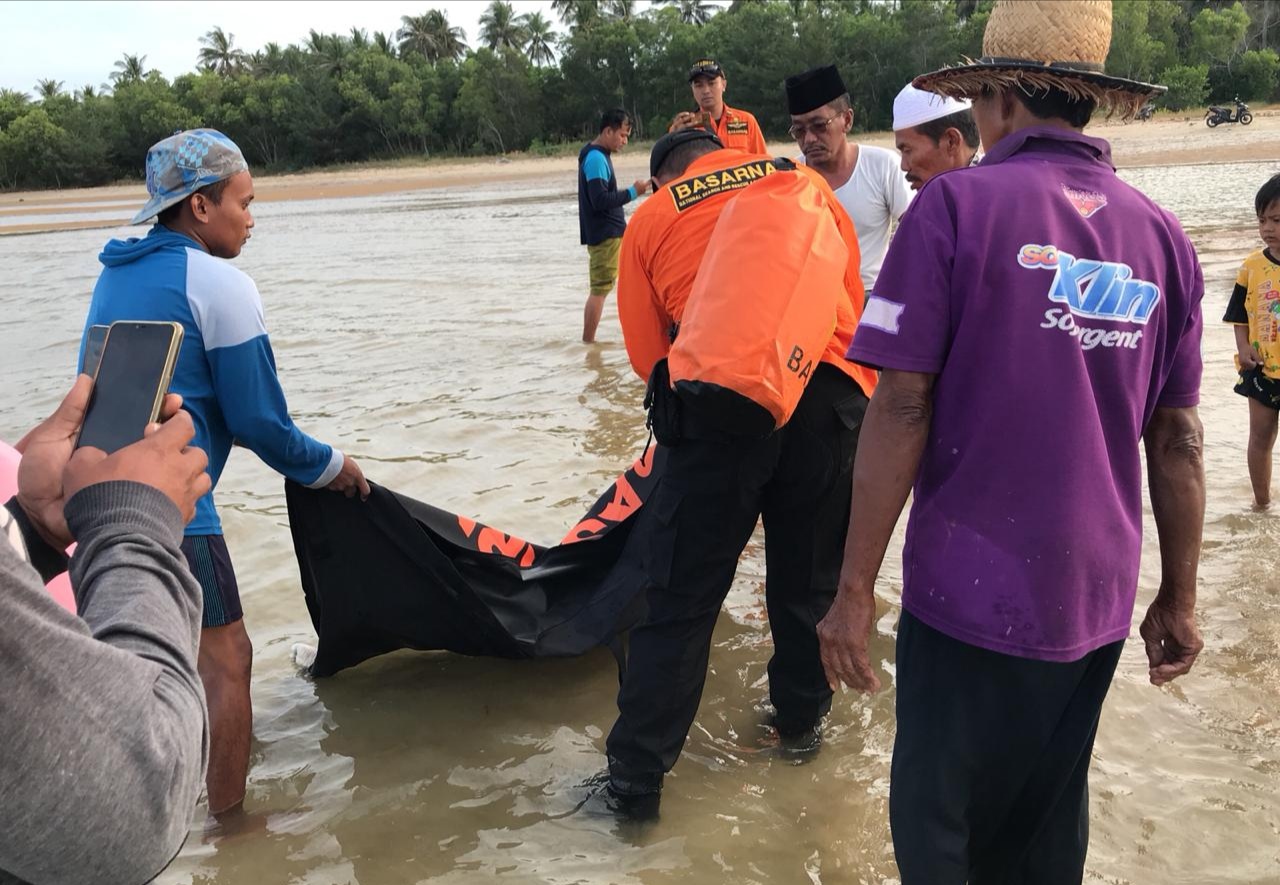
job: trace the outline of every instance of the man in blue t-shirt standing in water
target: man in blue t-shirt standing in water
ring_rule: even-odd
[[[650,188],[649,179],[638,179],[625,191],[619,191],[610,158],[613,152],[622,150],[628,142],[631,132],[631,116],[623,109],[612,109],[602,114],[598,136],[582,148],[579,155],[578,192],[581,243],[587,246],[589,257],[589,295],[584,312],[583,342],[593,343],[605,302],[617,278],[621,238],[626,226],[623,206]]]
[[[252,230],[253,181],[241,151],[227,136],[210,128],[177,133],[153,145],[146,158],[146,177],[149,200],[132,221],[136,224],[157,219],[146,237],[109,241],[99,258],[104,267],[96,285],[84,328],[126,319],[181,322],[185,334],[171,384],[196,426],[193,444],[207,452],[209,475],[215,488],[234,441],[254,452],[273,469],[300,484],[368,497],[369,487],[355,460],[305,434],[292,422],[278,378],[260,296],[252,279],[225,260],[238,257]],[[243,623],[238,588],[211,491],[199,500],[181,547],[203,593],[203,619],[197,664],[210,711],[210,746],[207,776],[208,808],[215,815],[239,808],[245,793],[252,716],[250,694],[252,647]]]

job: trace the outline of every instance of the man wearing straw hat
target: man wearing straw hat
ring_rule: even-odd
[[[902,883],[1080,883],[1088,844],[1088,767],[1102,705],[1130,627],[1139,576],[1142,524],[1141,446],[1145,446],[1152,508],[1161,551],[1161,577],[1140,629],[1154,685],[1188,673],[1202,645],[1193,616],[1204,504],[1202,433],[1197,413],[1203,281],[1194,250],[1174,217],[1115,176],[1108,144],[1081,132],[1097,107],[1129,114],[1161,88],[1104,74],[1112,17],[1108,0],[996,2],[986,29],[982,60],[917,77],[917,87],[970,99],[987,154],[977,168],[938,176],[922,188],[898,230],[849,352],[852,359],[884,369],[862,430],[854,477],[853,506],[837,600],[818,629],[827,678],[872,692],[880,686],[867,649],[875,612],[873,589],[891,533],[909,492],[915,493],[906,537],[895,668],[897,728],[891,776],[890,819]]]

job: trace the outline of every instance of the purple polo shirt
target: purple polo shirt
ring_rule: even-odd
[[[904,550],[903,607],[934,628],[966,643],[1019,657],[1068,662],[1128,635],[1136,593],[1142,530],[1140,438],[1155,408],[1196,406],[1201,375],[1202,274],[1192,246],[1174,216],[1116,177],[1107,142],[1064,130],[1037,127],[1019,131],[999,141],[979,166],[941,174],[928,182],[902,219],[849,351],[851,359],[880,368],[936,374],[931,429],[916,482]]]

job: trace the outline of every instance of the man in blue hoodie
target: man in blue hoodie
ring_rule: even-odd
[[[104,267],[96,285],[84,328],[121,320],[174,321],[183,325],[184,338],[171,386],[193,418],[196,445],[207,453],[209,475],[215,488],[234,441],[251,450],[275,470],[300,484],[368,497],[369,488],[355,460],[299,431],[290,418],[264,321],[262,301],[253,280],[225,260],[238,256],[252,229],[253,182],[241,150],[217,130],[197,129],[176,134],[155,144],[147,153],[146,172],[149,200],[132,223],[157,220],[146,237],[109,241],[99,258]],[[250,690],[252,647],[243,623],[238,589],[211,491],[199,500],[181,549],[204,592],[204,610],[198,664],[210,715],[210,755],[206,781],[209,811],[218,814],[238,808],[244,799],[252,718]]]
[[[621,238],[626,226],[623,206],[650,188],[650,179],[638,179],[626,191],[619,191],[610,157],[613,152],[620,151],[627,145],[631,132],[631,120],[627,111],[613,108],[602,115],[598,136],[582,148],[579,155],[578,192],[581,243],[587,247],[589,259],[589,295],[584,311],[583,342],[593,343],[605,302],[617,279]]]

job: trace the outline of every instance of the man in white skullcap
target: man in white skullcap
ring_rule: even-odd
[[[893,104],[893,125],[896,147],[901,157],[900,166],[911,188],[917,190],[934,175],[947,170],[967,167],[977,161],[980,143],[979,134],[970,109],[971,103],[968,99],[957,99],[922,90],[908,83],[896,97]]]

